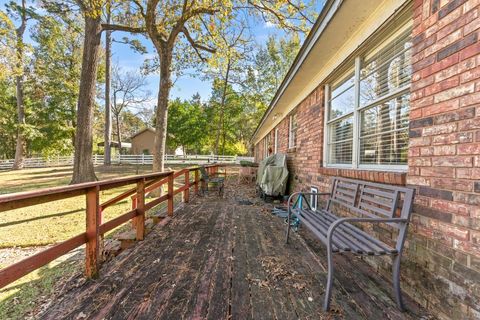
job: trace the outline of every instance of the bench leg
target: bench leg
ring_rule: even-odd
[[[398,307],[400,311],[404,311],[404,307],[400,285],[400,267],[401,255],[398,254],[393,257],[392,269],[393,275],[393,286],[395,299]]]
[[[289,240],[290,228],[291,228],[290,223],[291,223],[290,221],[290,217],[288,217],[287,222],[286,240],[286,244],[290,243],[289,242]]]
[[[329,249],[327,246],[327,257],[328,269],[327,282],[324,301],[323,310],[324,312],[328,312],[330,306],[330,302],[332,293],[333,281],[334,268],[333,263],[333,253],[331,249],[331,245]]]

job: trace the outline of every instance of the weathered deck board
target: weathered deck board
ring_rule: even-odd
[[[284,221],[269,214],[269,205],[239,205],[237,200],[254,200],[252,188],[238,186],[229,181],[226,186],[225,199],[221,199],[213,192],[205,198],[195,198],[173,218],[169,224],[155,229],[145,239],[102,266],[100,278],[72,288],[50,306],[41,317],[47,319],[83,319],[295,319],[417,319],[426,313],[405,296],[409,312],[399,313],[392,299],[390,282],[382,279],[367,265],[358,259],[351,260],[341,256],[336,257],[336,278],[332,305],[334,310],[328,313],[321,312],[326,275],[325,268],[326,261],[324,248],[304,231],[292,235],[291,244],[285,246],[285,226]]]

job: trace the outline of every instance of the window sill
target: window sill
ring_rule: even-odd
[[[369,181],[388,184],[401,185],[403,186],[406,185],[406,180],[407,172],[403,171],[389,171],[381,169],[376,170],[368,169],[369,170],[361,169],[325,167],[321,167],[319,173],[328,176],[336,176],[354,179]]]

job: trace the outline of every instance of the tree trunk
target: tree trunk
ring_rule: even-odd
[[[104,146],[104,165],[111,165],[111,136],[112,132],[111,113],[110,93],[111,83],[111,31],[106,31],[105,45],[106,49],[105,66],[106,70],[105,71],[105,111]],[[111,14],[110,9],[110,5],[107,5],[107,23],[110,24],[110,18]]]
[[[77,122],[75,142],[74,169],[73,171],[72,184],[96,180],[92,158],[93,131],[93,127],[95,100],[95,90],[100,47],[101,43],[101,23],[99,18],[91,18],[86,12],[85,17],[85,29],[84,48],[82,60],[82,69],[81,73],[78,105]]]
[[[24,166],[26,143],[24,135],[24,127],[26,123],[25,118],[24,93],[23,90],[24,77],[23,54],[24,53],[23,48],[24,45],[23,38],[26,27],[26,1],[22,0],[21,25],[16,31],[16,44],[17,64],[17,68],[19,73],[16,77],[16,91],[17,113],[17,136],[15,156],[13,167],[14,170],[22,169]]]
[[[224,119],[225,115],[225,108],[228,85],[230,70],[231,65],[230,60],[229,60],[227,64],[226,75],[225,73],[224,83],[221,101],[220,108],[220,117],[218,126],[217,131],[215,145],[215,154],[219,156],[219,150],[220,136],[224,137],[223,138],[222,149],[222,153],[224,153],[225,137]]]
[[[117,141],[118,145],[117,145],[119,153],[120,155],[121,153],[121,139],[120,120],[120,116],[118,113],[115,115],[116,119],[116,129]]]
[[[156,125],[155,123],[156,132],[154,144],[154,151],[153,172],[159,172],[164,171],[164,161],[167,131],[168,111],[168,102],[171,85],[171,72],[170,68],[172,59],[172,49],[170,48],[162,49],[157,47],[157,51],[160,56],[160,80],[157,106],[156,113]]]
[[[25,118],[25,114],[23,94],[23,88],[24,76],[22,71],[22,75],[16,77],[16,81],[17,119],[18,122],[16,147],[15,156],[13,167],[14,170],[22,169],[24,167],[25,151],[26,143],[25,138],[23,133],[24,127],[26,123]]]

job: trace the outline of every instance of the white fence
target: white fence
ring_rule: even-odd
[[[237,164],[241,161],[254,161],[253,157],[226,156],[222,155],[188,155],[184,156],[170,155],[165,155],[165,164],[205,164],[218,162],[223,163],[228,163]],[[65,156],[63,157],[41,158],[42,157],[32,158],[26,158],[24,162],[24,168],[30,168],[57,167],[62,166],[69,166],[73,165],[73,156]],[[118,155],[113,157],[112,158],[112,164],[124,164],[149,165],[153,163],[153,155]],[[12,158],[7,160],[0,160],[0,170],[7,170],[12,169],[14,161]],[[94,155],[93,158],[94,165],[101,165],[104,161],[104,155]]]

